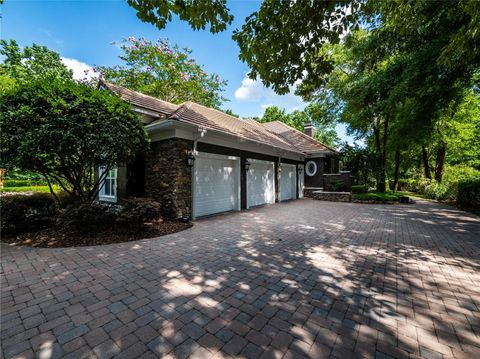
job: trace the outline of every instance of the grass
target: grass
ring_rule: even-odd
[[[0,188],[0,192],[46,192],[50,192],[49,187],[47,186],[22,186],[18,187],[12,187]],[[61,189],[57,186],[53,186],[54,191],[57,192]]]
[[[353,198],[359,200],[365,200],[386,201],[399,201],[400,197],[407,196],[411,196],[411,194],[407,192],[384,192],[386,193],[378,192],[367,192],[369,193],[365,193],[353,194]]]

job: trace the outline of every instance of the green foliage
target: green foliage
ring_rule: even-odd
[[[160,203],[150,198],[132,198],[125,199],[122,203],[123,208],[116,221],[122,223],[129,225],[135,225],[139,226],[144,224],[146,222],[151,222],[157,220],[161,217],[161,207]]]
[[[83,204],[67,207],[65,211],[59,216],[58,221],[59,225],[76,230],[101,230],[111,228],[112,226],[139,227],[143,226],[145,222],[151,222],[157,220],[161,217],[160,213],[161,205],[156,201],[150,198],[130,198],[123,201],[121,205],[95,202],[96,203]]]
[[[311,103],[303,110],[297,110],[287,114],[285,110],[275,106],[266,107],[263,116],[258,120],[263,123],[275,121],[280,121],[302,132],[304,131],[304,125],[310,121],[314,127],[314,137],[320,142],[330,147],[334,148],[341,142],[335,129],[335,121],[327,115],[326,111],[320,103]]]
[[[33,80],[44,79],[48,80],[55,79],[71,80],[73,73],[62,62],[59,54],[48,49],[47,47],[35,44],[21,48],[15,40],[6,41],[3,38],[0,42],[0,53],[3,57],[0,67],[0,91],[2,92],[6,89],[11,89],[16,82],[29,82]]]
[[[458,202],[461,206],[469,209],[473,209],[480,210],[480,177],[476,177],[478,178],[467,179],[459,181],[458,186],[458,191],[457,198]]]
[[[353,146],[344,143],[340,151],[341,155],[341,160],[344,169],[349,170],[351,174],[359,183],[367,185],[370,183],[375,181],[375,166],[377,159],[375,153],[368,147],[361,147],[356,144]]]
[[[5,176],[6,181],[10,179],[15,180],[29,180],[36,181],[40,182],[45,181],[44,177],[40,174],[36,172],[28,171],[17,168],[9,168]]]
[[[233,16],[229,14],[229,10],[226,5],[226,0],[207,0],[197,1],[177,0],[155,1],[128,0],[128,4],[137,10],[137,17],[143,21],[153,24],[160,29],[164,29],[167,23],[171,21],[173,16],[177,16],[182,20],[186,20],[194,30],[205,29],[207,23],[210,27],[210,32],[215,33],[226,30],[227,25],[233,21]]]
[[[118,57],[126,64],[120,66],[106,67],[98,66],[94,70],[101,72],[106,80],[139,92],[173,103],[180,103],[188,101],[193,101],[208,107],[218,108],[226,100],[220,94],[228,83],[215,74],[207,74],[195,61],[191,56],[191,52],[188,48],[180,49],[177,45],[171,46],[167,40],[160,40],[154,42],[141,38],[130,37],[120,42],[120,48],[124,53]]]
[[[45,186],[47,185],[45,181],[46,180],[41,181],[33,180],[5,180],[4,182],[4,186],[5,188],[12,187],[21,187],[38,186],[42,185]]]
[[[22,84],[12,91],[0,96],[0,106],[1,148],[3,165],[8,168],[16,167],[40,173],[51,183],[57,184],[66,192],[84,202],[91,202],[96,196],[101,178],[95,180],[94,173],[100,165],[110,168],[121,165],[137,151],[145,147],[147,143],[147,137],[143,126],[131,108],[119,98],[107,91],[93,88],[85,84],[53,80],[49,81],[39,80]]]
[[[352,185],[351,187],[351,191],[353,194],[366,193],[368,192],[368,186],[366,185]]]
[[[400,192],[370,192],[366,193],[361,193],[353,194],[353,198],[358,200],[375,201],[399,201],[400,197],[402,197],[408,195],[408,194]]]
[[[26,186],[12,187],[8,187],[0,188],[0,192],[35,192],[48,193],[50,192],[50,188],[47,184],[43,186]],[[58,186],[53,184],[52,188],[54,192],[58,192],[62,189]]]
[[[40,229],[52,223],[57,213],[58,209],[54,198],[51,194],[43,193],[38,193],[31,195],[13,195],[0,197],[1,211],[0,211],[2,231],[6,233],[19,233],[24,231]]]

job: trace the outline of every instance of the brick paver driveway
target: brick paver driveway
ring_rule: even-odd
[[[2,320],[1,333],[3,357],[76,358],[90,357],[153,358],[157,357],[194,358],[244,357],[249,358],[338,357],[419,357],[432,358],[451,357],[480,358],[480,218],[454,209],[426,202],[395,206],[347,204],[302,200],[199,221],[192,229],[160,238],[107,246],[60,249],[42,249],[2,247]]]

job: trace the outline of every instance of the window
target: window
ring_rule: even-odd
[[[306,170],[305,170],[307,175],[310,176],[314,176],[316,174],[317,170],[317,166],[315,162],[313,161],[308,161],[306,164]]]
[[[116,201],[117,195],[117,168],[109,170],[109,171],[105,178],[100,186],[99,199],[107,201]],[[99,176],[105,176],[105,168],[101,167],[99,171]]]

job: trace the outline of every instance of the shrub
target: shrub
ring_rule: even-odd
[[[448,188],[446,185],[439,183],[434,180],[431,180],[425,187],[423,191],[423,194],[428,198],[438,200],[445,200],[446,198],[446,194],[448,190]]]
[[[66,208],[58,218],[58,224],[63,227],[81,230],[86,230],[106,228],[114,225],[119,210],[116,205],[107,204],[95,202],[91,204],[83,204],[71,205]]]
[[[41,186],[46,185],[45,181],[37,180],[24,180],[10,179],[4,181],[4,188],[19,187],[20,187]]]
[[[161,207],[160,203],[150,198],[136,198],[132,197],[132,198],[127,199],[122,202],[123,207],[118,217],[117,221],[121,223],[136,225],[142,225],[146,222],[154,221],[161,217]]]
[[[351,187],[351,191],[353,194],[366,193],[368,192],[368,186],[366,185],[352,185]]]
[[[101,230],[111,228],[115,226],[142,226],[145,222],[157,220],[160,216],[161,205],[152,199],[148,198],[131,198],[123,200],[121,204],[99,203],[71,205],[64,210],[58,221],[61,226],[78,230]]]
[[[30,230],[37,230],[53,222],[58,212],[58,208],[52,195],[47,193],[37,193],[30,195],[19,195],[3,196],[0,198],[1,210],[1,222],[2,230],[8,233],[18,233]]]
[[[459,204],[463,207],[471,209],[475,209],[480,210],[480,178],[472,178],[474,179],[461,180],[458,184],[458,190],[457,199]]]

